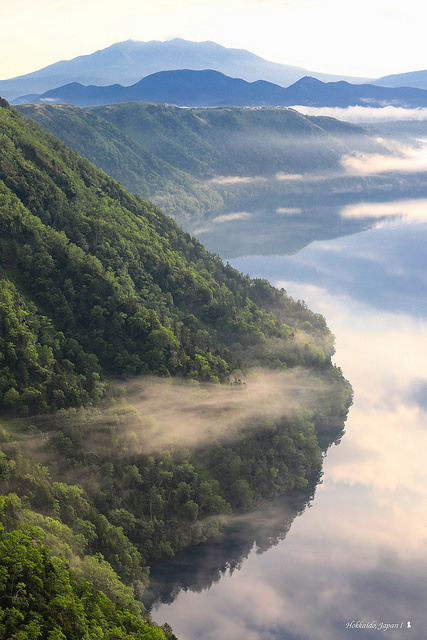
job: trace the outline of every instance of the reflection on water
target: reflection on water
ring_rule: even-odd
[[[387,155],[383,156],[358,154],[344,159],[340,172],[312,173],[303,176],[287,175],[285,181],[280,174],[259,180],[252,178],[250,182],[227,185],[226,194],[226,209],[219,214],[215,211],[210,220],[186,221],[187,229],[196,235],[207,248],[218,253],[225,259],[256,255],[265,256],[293,254],[317,240],[333,239],[361,232],[393,217],[409,216],[413,220],[427,222],[427,204],[425,189],[427,174],[427,144],[418,148],[410,147],[419,171],[408,161],[408,151],[404,154],[402,149],[395,172],[390,170],[396,163],[396,157]],[[367,173],[367,177],[354,169],[354,162]],[[408,171],[401,172],[402,164],[408,164]],[[377,175],[368,175],[375,167]]]
[[[328,242],[315,242],[295,256],[251,256],[235,260],[231,263],[246,274],[267,278],[275,284],[288,290],[287,281],[294,281],[297,285],[294,291],[287,291],[296,298],[309,300],[311,287],[321,287],[325,292],[320,297],[320,304],[328,304],[322,299],[333,295],[347,298],[343,301],[346,305],[350,299],[376,309],[423,318],[427,317],[427,254],[426,250],[427,224],[407,224],[398,221],[360,233]],[[331,325],[330,313],[335,311],[328,306],[329,313],[324,314]]]
[[[427,305],[426,258],[427,223],[400,221],[358,234],[313,244],[291,257],[248,257],[235,260],[232,265],[251,275],[265,277],[297,299],[304,299],[313,310],[323,313],[336,337],[336,360],[353,386],[355,396],[341,444],[329,450],[324,462],[324,476],[309,509],[299,508],[300,517],[286,519],[281,542],[260,555],[251,544],[230,550],[220,544],[211,560],[211,588],[204,588],[206,576],[184,578],[174,592],[174,603],[153,608],[153,618],[160,623],[168,620],[180,640],[210,640],[240,638],[247,640],[329,640],[354,637],[360,640],[385,637],[421,640],[427,638],[427,467],[424,453],[427,449]]]
[[[150,609],[154,604],[165,603],[172,603],[181,590],[200,592],[211,587],[226,575],[232,575],[234,571],[240,569],[252,550],[260,554],[284,540],[295,518],[303,512],[313,499],[318,478],[316,478],[303,490],[299,490],[270,501],[255,512],[233,517],[225,529],[223,534],[194,549],[182,554],[168,562],[159,563],[151,568],[149,591],[144,594],[144,605]]]

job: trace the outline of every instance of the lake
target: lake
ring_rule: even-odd
[[[310,491],[278,500],[233,523],[224,536],[158,567],[153,574],[157,601],[152,606],[152,616],[160,625],[167,620],[180,640],[317,640],[389,638],[427,639],[427,461],[427,327],[427,201],[409,200],[396,207],[381,208],[382,222],[355,234],[312,242],[293,255],[250,255],[231,259],[232,265],[251,276],[266,278],[325,317],[337,340],[334,359],[354,388],[354,399],[340,444],[327,450],[321,482]],[[353,216],[376,216],[381,203],[362,203],[349,214]]]

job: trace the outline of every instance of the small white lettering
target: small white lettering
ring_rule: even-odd
[[[361,620],[353,620],[345,622],[345,628],[350,630],[365,629],[372,629],[380,631],[386,632],[393,629],[403,629],[405,622],[380,622],[372,621],[368,622]],[[411,622],[407,620],[406,625],[407,630],[412,628]]]

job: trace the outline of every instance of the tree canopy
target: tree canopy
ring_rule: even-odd
[[[149,563],[203,541],[219,532],[228,514],[247,509],[268,497],[302,486],[321,472],[321,451],[340,436],[352,389],[332,363],[333,337],[324,319],[263,280],[249,279],[212,254],[151,203],[127,192],[122,186],[2,101],[0,112],[0,521],[0,638],[172,638],[169,628],[159,629],[140,613],[135,601],[147,584]],[[317,401],[311,407],[301,400],[296,411],[271,414],[267,407],[283,394],[280,385],[269,387],[256,413],[249,411],[251,399],[250,372],[255,366],[279,374],[305,372]],[[181,411],[181,424],[196,415],[196,435],[205,431],[210,436],[187,443],[179,436],[178,412],[159,416],[157,409],[166,398],[192,399]],[[164,381],[181,381],[182,386],[160,386],[150,405],[148,375]],[[217,390],[230,395],[218,404]],[[135,380],[140,397],[129,390]]]

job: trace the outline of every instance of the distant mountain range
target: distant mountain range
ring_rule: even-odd
[[[139,101],[190,107],[251,106],[288,106],[303,105],[317,107],[332,107],[367,106],[377,108],[387,105],[408,108],[427,107],[427,90],[408,87],[389,88],[372,84],[353,84],[343,81],[325,83],[315,78],[306,76],[287,88],[265,81],[248,82],[239,78],[232,78],[214,70],[194,70],[183,69],[154,73],[128,87],[117,84],[109,86],[87,86],[74,82],[46,92],[40,95],[31,95],[18,98],[15,104],[34,103],[67,104],[79,106],[90,106]]]
[[[364,82],[367,78],[356,78],[324,74],[298,67],[270,62],[245,50],[227,48],[212,42],[192,42],[177,38],[164,42],[157,41],[143,42],[129,40],[116,44],[88,55],[83,55],[68,61],[59,61],[35,72],[10,79],[0,81],[0,95],[11,102],[19,96],[30,94],[41,94],[51,89],[73,82],[78,82],[86,85],[93,84],[102,86],[115,84],[130,85],[151,74],[166,70],[187,69],[197,70],[214,69],[232,77],[241,78],[249,82],[264,80],[283,86],[288,86],[304,76],[309,75],[324,81],[344,79],[354,82]]]
[[[375,81],[375,84],[382,86],[393,87],[411,87],[423,89],[427,89],[427,70],[422,70],[420,71],[416,71],[398,74],[389,75],[382,77]]]

